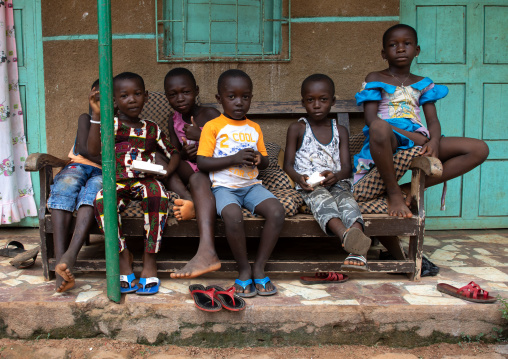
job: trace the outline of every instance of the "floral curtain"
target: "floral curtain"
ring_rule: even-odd
[[[0,1],[0,216],[0,224],[7,224],[18,222],[24,217],[37,215],[30,174],[24,171],[24,165],[27,155],[26,138],[24,132],[24,121],[19,92],[16,45],[14,27],[14,18],[12,0]]]

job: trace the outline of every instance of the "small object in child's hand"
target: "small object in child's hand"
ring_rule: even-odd
[[[133,160],[131,166],[131,170],[134,170],[146,173],[156,174],[159,175],[165,175],[166,171],[162,165],[154,164],[154,163],[137,160]]]
[[[314,172],[307,180],[306,182],[312,187],[314,187],[320,184],[325,178],[326,177],[320,176],[322,175],[318,172]]]
[[[198,141],[186,139],[187,145],[191,145],[196,143]],[[193,126],[193,124],[188,125],[191,126]]]

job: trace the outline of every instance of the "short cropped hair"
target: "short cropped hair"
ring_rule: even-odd
[[[164,88],[166,85],[166,81],[167,83],[168,78],[172,77],[181,76],[185,76],[189,77],[194,87],[198,87],[194,76],[191,71],[185,68],[180,67],[176,67],[178,68],[171,69],[166,75],[164,79]]]
[[[220,95],[220,90],[224,83],[227,78],[234,77],[242,77],[248,80],[250,87],[251,91],[253,88],[253,84],[251,79],[250,76],[243,71],[238,69],[232,69],[224,71],[218,78],[217,90]]]
[[[119,81],[126,80],[135,79],[139,81],[142,86],[143,90],[145,90],[145,86],[143,78],[138,74],[130,72],[124,72],[117,75],[113,78],[113,85]]]
[[[91,87],[91,89],[99,87],[100,82],[98,78],[97,80],[95,80]]]
[[[399,29],[406,29],[412,32],[414,36],[416,44],[418,44],[418,38],[416,30],[411,26],[406,24],[397,24],[387,29],[383,35],[382,39],[383,49],[388,39],[389,34],[393,31]]]
[[[324,81],[328,82],[331,88],[333,97],[335,94],[335,86],[333,80],[328,76],[324,74],[317,73],[312,75],[311,75],[304,79],[301,86],[301,95],[303,98],[304,94],[304,88],[310,83],[315,82]]]

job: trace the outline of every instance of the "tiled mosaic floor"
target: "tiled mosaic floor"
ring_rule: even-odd
[[[279,287],[279,294],[271,297],[256,297],[247,301],[249,305],[259,304],[276,306],[293,305],[474,305],[476,304],[442,294],[436,290],[436,283],[443,282],[459,287],[465,285],[473,280],[493,295],[499,295],[504,298],[508,297],[508,230],[486,230],[482,231],[453,231],[427,232],[425,239],[424,253],[430,260],[441,268],[439,275],[432,277],[425,277],[419,282],[411,282],[403,275],[349,273],[350,279],[347,283],[308,286],[300,284],[298,275],[272,275],[273,282]],[[77,273],[76,287],[63,294],[55,293],[55,281],[44,282],[40,258],[31,269],[18,270],[9,264],[9,258],[0,257],[0,302],[30,301],[77,302],[100,301],[107,300],[105,274],[100,272]],[[175,301],[193,303],[188,292],[188,285],[193,283],[218,284],[227,288],[232,284],[234,278],[228,273],[213,273],[191,280],[173,280],[165,273],[160,276],[162,284],[160,293],[154,296],[142,296],[130,295],[125,298],[126,302],[143,302],[154,303]],[[0,247],[13,240],[22,242],[27,250],[38,244],[38,230],[26,229],[1,229],[0,234]]]

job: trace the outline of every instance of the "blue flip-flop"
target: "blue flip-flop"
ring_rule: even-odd
[[[120,290],[121,294],[127,294],[136,292],[139,288],[137,285],[132,286],[132,282],[136,279],[134,273],[132,273],[128,275],[120,275],[120,282],[125,282],[127,283],[129,287],[120,287]]]
[[[260,291],[256,289],[258,295],[264,296],[268,296],[276,294],[278,291],[276,287],[274,285],[274,289],[270,291]],[[266,290],[266,284],[269,282],[271,282],[270,278],[268,276],[262,279],[254,279],[254,283],[257,284],[261,284]]]
[[[236,278],[235,283],[236,284],[240,286],[245,290],[249,285],[250,292],[248,293],[240,292],[236,292],[235,294],[241,297],[248,298],[253,297],[257,295],[257,291],[254,284],[253,283],[252,279],[247,279],[249,280],[244,281],[237,279]]]
[[[156,277],[150,277],[148,278],[140,278],[139,282],[137,283],[141,286],[136,292],[136,294],[141,295],[152,295],[158,293],[160,285],[160,280]],[[149,287],[145,286],[149,284],[154,284],[156,285]]]

